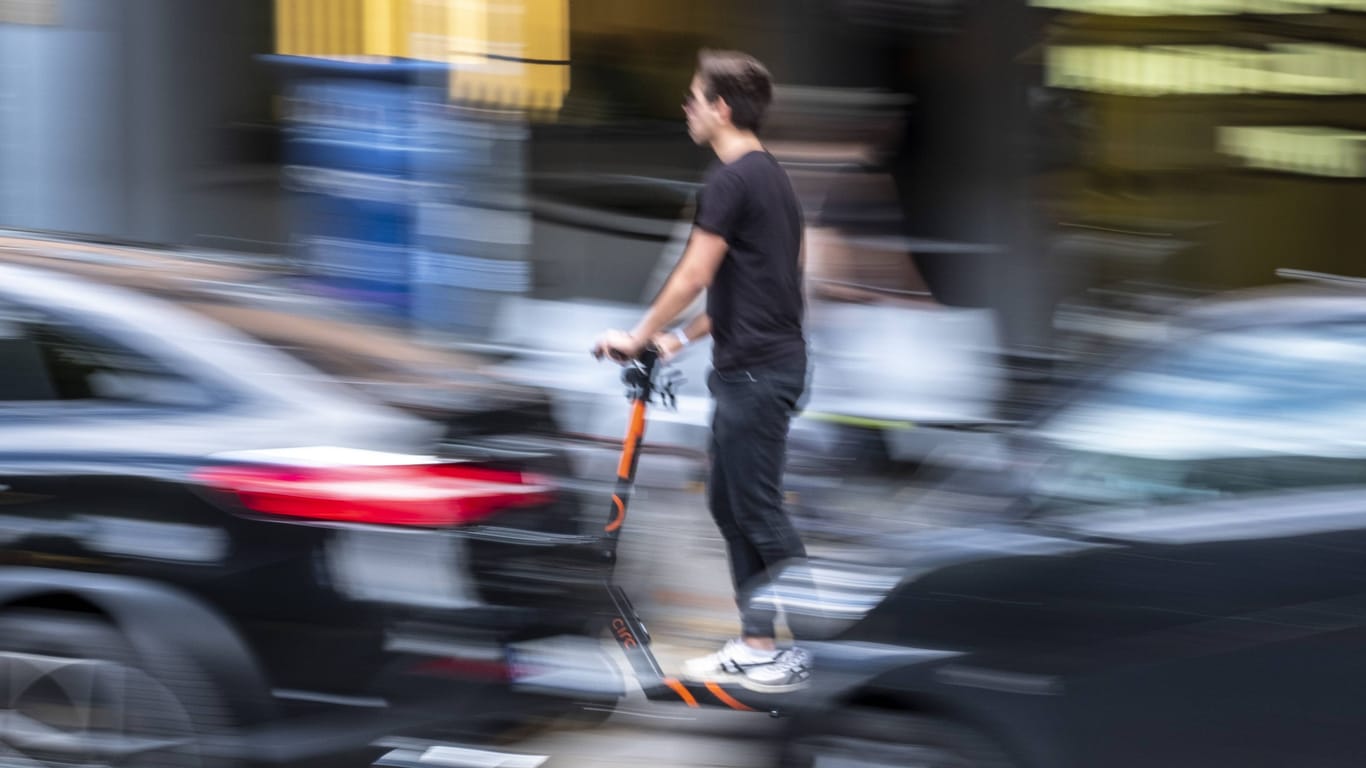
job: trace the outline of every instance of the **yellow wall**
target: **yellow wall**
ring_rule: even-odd
[[[451,98],[456,101],[535,110],[557,110],[569,88],[569,33],[568,0],[276,0],[276,52],[285,55],[366,60],[405,58],[451,64]]]

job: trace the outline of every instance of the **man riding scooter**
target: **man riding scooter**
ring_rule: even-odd
[[[681,261],[641,321],[631,331],[609,330],[594,343],[594,356],[632,361],[652,344],[666,359],[690,343],[710,334],[713,340],[713,368],[707,383],[715,402],[710,445],[709,508],[726,542],[741,620],[741,636],[726,643],[718,652],[686,662],[684,676],[697,682],[734,683],[760,693],[782,693],[802,687],[810,677],[810,654],[798,647],[778,648],[773,608],[752,597],[783,564],[806,557],[804,547],[784,508],[781,483],[789,423],[806,386],[807,352],[803,330],[802,257],[803,214],[787,175],[756,135],[772,97],[772,79],[763,65],[752,57],[736,52],[703,51],[683,106],[691,139],[710,146],[717,156],[699,194],[693,230]],[[708,291],[706,312],[671,331],[665,331],[704,289]]]

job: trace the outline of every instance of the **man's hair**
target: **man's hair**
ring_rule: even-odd
[[[704,94],[710,103],[720,97],[731,109],[733,123],[738,129],[757,131],[762,123],[767,109],[772,99],[772,82],[770,74],[763,64],[751,56],[737,51],[702,50],[699,54],[698,71],[702,81]]]

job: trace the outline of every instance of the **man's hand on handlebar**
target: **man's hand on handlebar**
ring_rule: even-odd
[[[595,342],[592,351],[594,358],[601,359],[605,356],[619,363],[624,363],[639,357],[647,344],[624,331],[616,330],[609,330],[601,335]]]

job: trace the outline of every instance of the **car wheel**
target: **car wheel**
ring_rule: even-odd
[[[206,754],[204,742],[210,728],[222,729],[228,722],[215,694],[206,684],[195,684],[196,673],[180,660],[161,658],[149,664],[141,658],[114,625],[86,615],[52,611],[18,610],[0,614],[0,764],[32,766],[117,766],[133,768],[225,768],[226,761]]]
[[[782,762],[785,768],[1010,768],[1012,764],[1005,754],[988,739],[969,728],[943,720],[864,708],[853,708],[824,716],[793,729],[794,737],[787,741]]]

